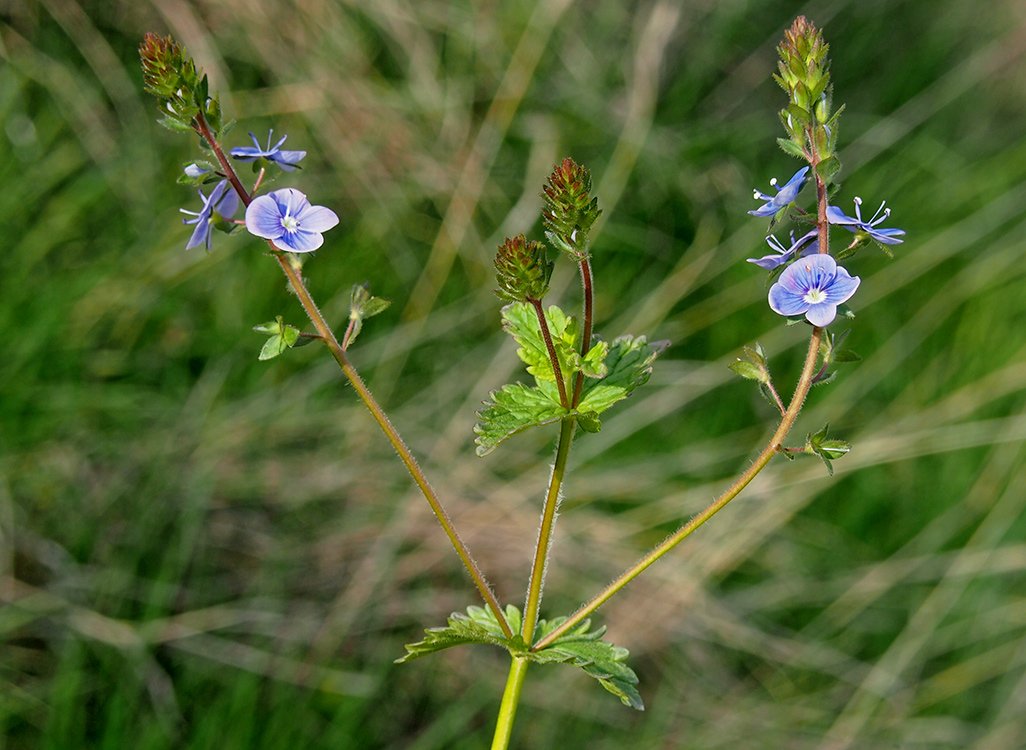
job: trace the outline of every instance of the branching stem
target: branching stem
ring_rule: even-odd
[[[349,361],[344,350],[310,294],[298,269],[291,263],[287,254],[268,241],[272,254],[285,275],[314,327],[363,403],[396,452],[427,501],[486,604],[495,616],[506,637],[513,637],[512,632],[501,606],[482,572],[477,565],[412,453],[373,396],[356,370]],[[242,185],[233,167],[200,112],[195,121],[196,131],[207,141],[216,156],[228,180],[247,207],[253,199]]]

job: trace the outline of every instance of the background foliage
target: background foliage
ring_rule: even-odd
[[[0,748],[30,748],[479,748],[489,736],[506,666],[502,653],[467,648],[398,667],[403,644],[476,599],[422,500],[324,353],[311,346],[264,364],[251,326],[281,314],[298,325],[302,314],[258,244],[239,234],[188,254],[177,208],[196,202],[172,177],[194,151],[158,126],[141,89],[135,50],[144,30],[169,31],[186,44],[241,122],[234,146],[272,126],[310,154],[296,185],[343,217],[306,272],[330,319],[344,323],[351,284],[367,280],[395,304],[368,324],[352,355],[411,443],[504,600],[520,605],[554,436],[532,431],[483,460],[472,455],[474,408],[519,366],[499,327],[489,260],[503,235],[538,229],[539,189],[552,164],[567,153],[593,169],[605,221],[595,236],[598,330],[609,338],[627,331],[672,340],[650,383],[576,448],[542,616],[565,613],[715,495],[765,435],[771,410],[726,369],[745,343],[763,342],[781,379],[796,374],[803,338],[768,311],[760,274],[742,261],[762,251],[761,223],[747,218],[752,187],[790,174],[794,163],[775,148],[782,95],[769,78],[777,39],[798,11],[826,29],[838,101],[848,103],[843,135],[844,197],[887,198],[908,238],[892,262],[866,251],[851,269],[863,277],[850,344],[866,361],[812,396],[798,432],[830,424],[856,446],[829,480],[819,462],[777,463],[715,521],[598,613],[612,640],[630,648],[648,712],[630,712],[573,670],[533,669],[515,738],[518,747],[1009,748],[1026,746],[1026,601],[1021,584],[1026,562],[1024,203],[1026,199],[1026,20],[1021,3],[814,0],[810,2],[455,2],[437,0],[361,2],[9,0],[0,4],[0,222],[6,231],[0,273]],[[573,306],[577,282],[558,271],[554,282]]]

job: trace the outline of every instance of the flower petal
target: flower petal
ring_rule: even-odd
[[[827,287],[822,290],[826,296],[826,302],[836,305],[846,301],[854,294],[860,284],[860,277],[857,276],[853,277],[842,267],[837,267],[837,273],[833,282]]]
[[[778,282],[773,285],[769,290],[768,299],[769,305],[774,312],[787,317],[798,315],[805,312],[809,307],[800,294],[796,294]]]
[[[903,242],[901,238],[906,234],[905,230],[893,228],[887,228],[885,229],[874,229],[869,231],[870,236],[882,243],[891,245],[895,244],[899,244]]]
[[[858,219],[845,215],[844,212],[835,206],[827,206],[826,212],[827,218],[829,223],[841,226],[855,232],[860,223]]]
[[[315,250],[322,246],[324,240],[322,234],[318,232],[300,230],[295,232],[286,232],[274,241],[281,249],[299,253],[310,252]]]
[[[283,215],[273,193],[267,195],[259,196],[250,203],[246,210],[245,219],[247,229],[250,233],[262,238],[275,240],[284,233],[281,220]]]
[[[226,218],[233,218],[238,209],[239,201],[238,196],[234,189],[230,189],[224,195],[220,202],[213,207],[222,216]]]
[[[335,212],[323,206],[314,206],[308,205],[305,209],[295,217],[299,223],[301,231],[324,232],[329,230],[339,224],[339,218]]]
[[[837,310],[837,305],[826,302],[815,304],[810,306],[806,313],[806,319],[815,326],[824,327],[828,325],[835,319]]]
[[[274,191],[268,194],[279,206],[281,216],[287,216],[297,217],[310,205],[308,200],[303,193],[293,188],[286,188]]]
[[[241,160],[249,160],[259,158],[264,154],[263,149],[251,147],[237,147],[231,149],[229,153],[234,158]]]
[[[190,250],[204,243],[209,250],[209,240],[211,228],[209,220],[205,218],[201,218],[196,222],[196,226],[187,244],[185,249]]]

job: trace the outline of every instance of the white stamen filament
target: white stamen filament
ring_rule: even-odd
[[[809,290],[803,295],[803,299],[806,303],[813,304],[817,304],[826,300],[826,295],[824,291],[820,289],[815,288]]]

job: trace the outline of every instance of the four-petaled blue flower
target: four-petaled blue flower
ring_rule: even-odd
[[[800,251],[801,257],[817,254],[819,246],[817,235],[817,230],[812,230],[795,240],[793,231],[790,236],[791,245],[787,248],[773,235],[766,237],[766,242],[776,253],[757,258],[750,258],[746,260],[766,270],[772,270],[789,261]]]
[[[885,207],[886,202],[884,201],[870,220],[863,221],[861,215],[861,198],[857,197],[854,199],[856,218],[848,217],[839,209],[834,206],[827,206],[827,218],[830,223],[846,229],[854,233],[863,232],[878,242],[889,245],[898,244],[904,241],[900,238],[906,234],[904,230],[891,228],[877,229],[877,225],[889,218],[891,211]]]
[[[768,298],[771,310],[787,317],[804,314],[807,320],[815,326],[823,327],[829,325],[836,318],[837,306],[847,300],[853,295],[860,283],[860,277],[853,277],[828,254],[817,254],[799,260],[786,268],[777,282],[770,288]]]
[[[765,201],[765,204],[757,209],[748,211],[750,215],[762,217],[775,215],[784,209],[795,200],[806,181],[809,170],[808,165],[797,171],[783,187],[779,189],[775,197],[763,193],[758,190],[754,190],[754,199]],[[772,187],[777,187],[777,181],[775,177],[770,183]]]
[[[249,134],[255,147],[238,147],[231,149],[230,153],[232,157],[242,161],[250,161],[262,158],[273,162],[286,171],[295,171],[297,163],[305,157],[306,151],[293,151],[280,149],[288,136],[283,136],[272,148],[271,143],[274,131],[270,129],[266,148],[261,147],[255,135],[251,131]]]
[[[281,250],[300,253],[314,251],[324,243],[322,233],[339,224],[339,217],[327,207],[312,206],[304,194],[292,188],[284,188],[253,199],[246,211],[246,226],[249,232],[259,237],[270,240]]]
[[[180,208],[180,212],[195,217],[191,219],[183,219],[183,223],[196,226],[186,246],[186,251],[204,243],[206,250],[210,249],[212,225],[215,213],[226,218],[233,217],[238,208],[238,197],[233,189],[229,185],[228,180],[222,180],[213,189],[208,197],[203,195],[201,190],[197,191],[204,205],[199,213]]]

